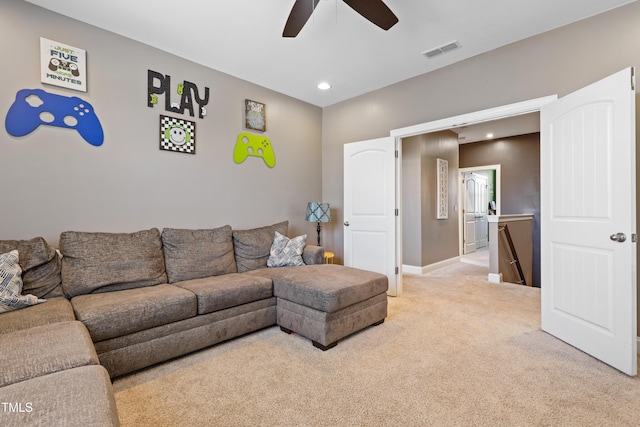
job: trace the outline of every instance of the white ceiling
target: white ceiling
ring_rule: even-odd
[[[321,107],[327,106],[564,25],[634,1],[628,0],[384,0],[397,16],[400,22],[388,31],[382,30],[367,21],[340,0],[321,0],[310,20],[296,38],[282,38],[281,33],[295,0],[125,0],[91,1],[83,0],[26,0],[34,4],[139,41],[206,66],[252,82]],[[421,53],[453,41],[459,41],[461,48],[427,60]],[[324,93],[315,87],[321,81],[329,81],[333,87]]]
[[[470,143],[498,139],[516,135],[523,135],[540,131],[540,112],[523,114],[497,120],[493,120],[476,124],[463,126],[450,129],[458,135],[458,140],[460,144]]]

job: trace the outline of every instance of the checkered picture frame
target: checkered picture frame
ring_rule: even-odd
[[[159,146],[160,150],[170,151],[191,154],[196,154],[196,122],[168,116],[160,115],[160,127],[159,132],[160,142]],[[184,129],[188,135],[188,141],[182,144],[177,144],[172,141],[166,135],[168,129],[178,126]]]

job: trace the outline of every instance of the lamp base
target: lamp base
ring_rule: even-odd
[[[320,246],[321,246],[320,242],[321,224],[320,222],[317,222],[317,234],[318,232],[317,241],[317,245]]]

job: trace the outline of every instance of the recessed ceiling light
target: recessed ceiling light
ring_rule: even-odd
[[[318,89],[323,90],[327,90],[331,88],[331,85],[329,83],[325,82],[322,82],[317,85],[317,87]]]
[[[486,136],[487,139],[489,139],[493,138],[494,134],[493,136],[493,133],[488,133]]]

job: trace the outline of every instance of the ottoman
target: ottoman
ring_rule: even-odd
[[[387,300],[388,280],[386,276],[378,273],[337,265],[324,264],[300,267],[267,269],[273,281],[274,294],[277,298],[277,323],[285,333],[295,332],[310,339],[314,346],[324,351],[337,345],[338,340],[367,327],[383,323],[387,313]]]

